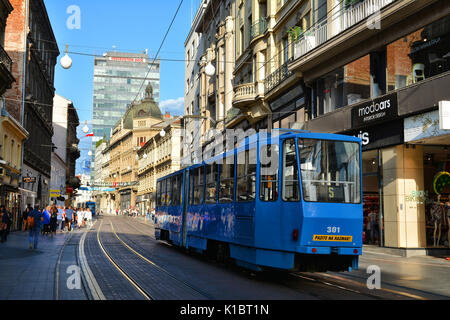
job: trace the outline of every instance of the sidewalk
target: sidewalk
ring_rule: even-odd
[[[17,231],[9,234],[7,242],[0,244],[0,286],[0,300],[51,300],[56,299],[56,276],[58,259],[62,248],[70,236],[70,232],[58,233],[53,237],[40,235],[37,250],[29,250],[28,232]],[[79,233],[85,231],[83,229],[72,232]]]
[[[385,248],[373,246],[364,246],[358,270],[354,270],[350,273],[329,273],[329,274],[360,283],[361,286],[366,286],[368,278],[374,273],[370,271],[369,266],[375,266],[379,267],[381,278],[381,288],[390,291],[400,292],[430,299],[450,299],[450,261],[446,260],[441,257],[425,256],[427,255],[405,257],[391,252]]]

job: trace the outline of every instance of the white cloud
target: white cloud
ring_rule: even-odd
[[[184,97],[180,97],[176,99],[170,99],[162,101],[159,104],[161,111],[164,115],[165,112],[170,112],[171,115],[183,115],[184,113]]]

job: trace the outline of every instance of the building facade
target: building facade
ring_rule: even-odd
[[[9,114],[19,121],[30,135],[23,146],[23,158],[22,177],[31,182],[23,182],[21,191],[23,203],[34,205],[38,204],[42,206],[49,204],[52,143],[53,130],[52,121],[53,99],[55,91],[54,86],[54,71],[59,51],[50,21],[43,0],[10,0],[14,9],[9,16],[5,31],[5,50],[13,61],[12,73],[16,81],[5,94],[5,107]]]
[[[160,123],[163,119],[162,113],[153,97],[152,85],[148,85],[145,91],[145,98],[138,103],[131,105],[126,111],[122,118],[116,124],[109,142],[110,162],[109,170],[110,182],[116,190],[114,194],[115,209],[123,212],[126,210],[134,209],[136,205],[139,181],[137,173],[138,169],[137,151],[152,137],[161,129],[156,124]]]
[[[196,148],[212,138],[207,134],[213,130],[224,131],[226,118],[232,113],[233,85],[233,73],[235,62],[235,40],[234,13],[236,5],[234,1],[210,0],[205,0],[201,3],[193,21],[185,45],[186,58],[185,73],[186,82],[185,97],[185,109],[184,122],[186,138],[183,143],[183,166],[200,161],[194,154]]]
[[[138,158],[138,167],[137,174],[139,182],[138,191],[138,199],[137,204],[140,212],[146,212],[147,209],[154,209],[156,206],[156,183],[159,178],[181,169],[183,135],[184,133],[183,120],[179,118],[164,120],[159,126],[161,131],[148,140],[137,152]]]
[[[227,113],[225,128],[249,130],[288,128],[353,135],[361,137],[363,145],[364,224],[367,243],[402,249],[408,254],[438,248],[449,247],[448,228],[443,217],[436,219],[430,214],[439,201],[447,202],[450,188],[444,183],[450,175],[448,131],[440,125],[445,121],[445,108],[450,97],[447,89],[450,85],[449,44],[449,5],[446,1],[374,0],[340,1],[334,0],[248,1],[235,0],[233,13],[234,45],[233,92],[232,107]]]
[[[79,140],[76,135],[76,129],[79,124],[77,112],[73,104],[73,102],[55,93],[54,101],[53,118],[53,126],[54,134],[52,138],[52,153],[51,168],[50,191],[50,203],[55,203],[59,205],[66,205],[66,200],[70,200],[71,195],[74,189],[79,187],[79,180],[75,176],[75,162],[80,156],[80,151],[78,147]]]
[[[0,205],[4,205],[7,210],[11,212],[13,217],[12,226],[12,230],[21,229],[21,197],[20,190],[22,166],[22,145],[24,140],[28,138],[28,133],[14,117],[12,117],[4,108],[0,108],[0,135],[1,139],[0,156]]]
[[[92,125],[94,135],[93,139],[92,152],[94,157],[95,151],[95,144],[104,137],[109,138],[113,129],[117,122],[121,119],[130,103],[139,101],[143,98],[145,94],[144,90],[149,83],[152,86],[155,103],[159,105],[160,76],[160,64],[159,60],[153,61],[145,54],[111,52],[107,52],[101,57],[95,57],[94,62],[93,103],[93,121]]]

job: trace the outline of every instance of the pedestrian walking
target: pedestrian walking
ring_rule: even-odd
[[[73,228],[76,228],[74,227],[78,228],[78,224],[79,214],[80,211],[78,207],[77,209],[74,209],[73,225]]]
[[[43,218],[44,218],[43,222],[42,235],[48,235],[50,232],[50,206],[47,206],[43,212]]]
[[[57,230],[60,230],[61,231],[62,222],[63,218],[63,210],[61,206],[58,206],[57,209]]]
[[[28,224],[27,222],[29,213],[33,210],[29,204],[25,210],[22,214],[22,224],[23,222],[22,230],[23,232],[28,231]]]
[[[43,213],[39,210],[39,206],[37,205],[36,204],[35,208],[29,215],[28,221],[29,225],[29,248],[32,249],[37,249],[39,236],[41,230],[41,226],[43,223],[44,218],[43,217]]]
[[[78,212],[78,219],[77,224],[78,222],[78,228],[81,228],[83,223],[84,215],[84,208],[80,208],[80,210]]]
[[[12,213],[9,211],[5,209],[7,219],[6,217],[6,221],[7,225],[6,232],[6,237],[9,235],[11,228],[11,227],[13,220]],[[5,237],[5,239],[6,242],[6,238]]]
[[[8,217],[5,206],[3,205],[1,206],[0,207],[0,242],[2,243],[6,241],[7,239],[7,233]]]
[[[68,228],[68,231],[72,231],[71,224],[72,226],[73,218],[73,210],[71,206],[69,206],[67,210],[66,208],[66,220]]]
[[[57,224],[58,211],[55,205],[53,205],[50,210],[50,232],[52,239],[56,232]]]
[[[92,220],[92,213],[90,209],[91,208],[87,208],[85,219],[86,223],[88,227],[91,227],[92,223],[91,224]]]

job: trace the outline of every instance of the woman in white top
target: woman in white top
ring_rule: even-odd
[[[82,207],[78,213],[78,228],[82,228],[81,227],[83,223],[84,217],[84,208],[83,209]]]
[[[92,213],[90,209],[91,208],[87,208],[87,210],[85,216],[88,227],[92,226],[91,225],[92,217]]]

